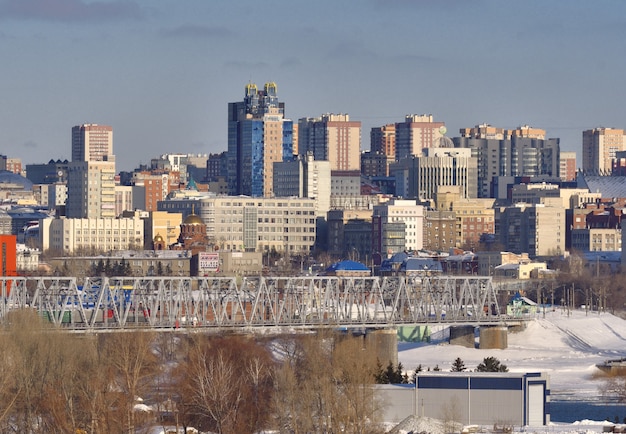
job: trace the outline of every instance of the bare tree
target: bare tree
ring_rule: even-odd
[[[269,352],[263,347],[251,340],[239,337],[230,337],[226,339],[195,336],[189,342],[188,358],[179,366],[178,389],[182,391],[180,402],[186,416],[199,427],[213,430],[222,433],[253,432],[263,427],[268,419],[268,403],[271,402],[272,374],[273,366]]]
[[[111,334],[103,338],[103,346],[110,358],[110,362],[115,378],[115,385],[119,391],[126,426],[125,430],[130,434],[135,433],[135,418],[134,405],[137,398],[148,391],[151,383],[157,372],[157,359],[153,352],[153,345],[154,337],[152,333],[142,331],[140,332]]]
[[[360,339],[321,332],[317,334],[294,339],[297,350],[291,353],[298,356],[293,359],[286,359],[276,373],[275,380],[276,389],[274,397],[275,419],[281,430],[290,431],[295,433],[343,431],[357,433],[381,432],[376,423],[379,406],[374,399],[373,386],[376,363],[375,356],[367,352]]]

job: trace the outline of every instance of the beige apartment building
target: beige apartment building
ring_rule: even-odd
[[[626,150],[626,142],[624,138],[624,129],[603,128],[605,127],[583,131],[582,154],[582,169],[585,171],[594,172],[600,174],[606,174],[610,172],[612,167],[612,161],[616,156],[616,152],[622,151]]]
[[[111,126],[94,124],[85,124],[72,127],[71,158],[72,162],[83,161],[103,161],[105,157],[113,154],[113,134]]]
[[[110,155],[103,160],[91,161],[73,161],[68,164],[68,173],[66,214],[67,218],[82,218],[93,219],[112,218],[116,217],[116,204],[115,181],[116,170],[114,156]]]
[[[622,232],[621,228],[588,228],[572,229],[571,234],[571,247],[573,249],[585,252],[590,251],[622,251]]]
[[[493,207],[496,199],[478,198],[462,198],[459,187],[450,186],[439,190],[435,197],[436,206],[437,210],[453,212],[455,217],[454,247],[473,249],[477,247],[483,234],[495,234],[495,210]]]
[[[576,162],[577,164],[576,157],[577,159],[576,152],[570,151],[560,151],[560,179],[563,181],[574,181],[576,178],[576,173],[577,169]]]
[[[396,129],[395,124],[387,124],[383,126],[372,128],[370,132],[370,151],[374,154],[378,153],[384,155],[388,160],[395,161],[396,145]]]
[[[106,252],[114,250],[128,250],[143,249],[144,233],[144,221],[138,217],[130,218],[61,218],[40,220],[40,244],[43,251],[51,250],[56,252],[71,253],[78,251],[89,251],[94,250]]]
[[[543,198],[541,203],[535,204],[520,203],[500,210],[499,227],[500,241],[506,250],[516,253],[528,253],[531,258],[546,256],[562,255],[565,251],[566,232],[565,227],[565,210],[561,204],[560,199],[552,198]]]
[[[395,124],[396,140],[396,161],[412,156],[418,156],[422,155],[422,149],[429,148],[439,147],[441,142],[446,132],[445,122],[435,122],[432,115],[420,115],[413,114],[405,116],[404,122]]]
[[[218,246],[220,250],[245,251],[268,251],[287,252],[291,254],[309,253],[315,244],[316,234],[316,219],[315,200],[308,198],[254,198],[246,196],[217,196],[190,191],[178,191],[170,199],[158,203],[159,211],[182,213],[184,218],[193,212],[201,217],[206,226],[206,232],[210,242]]]
[[[518,203],[522,202],[529,203],[540,203],[545,198],[560,198],[561,204],[564,208],[577,208],[581,203],[594,202],[596,198],[600,197],[599,193],[590,194],[588,189],[584,188],[574,188],[576,189],[560,188],[557,184],[543,183],[535,183],[531,184],[522,184],[514,185],[511,193],[512,203]]]

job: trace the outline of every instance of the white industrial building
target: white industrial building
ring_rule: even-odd
[[[390,422],[399,422],[411,415],[459,422],[465,425],[474,425],[537,426],[550,424],[549,407],[550,393],[548,375],[544,373],[508,373],[456,372],[429,372],[417,375],[417,384],[405,385],[378,385],[375,390],[384,408],[383,420]]]

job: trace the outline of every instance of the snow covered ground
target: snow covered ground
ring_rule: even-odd
[[[450,369],[453,361],[460,356],[468,370],[473,370],[485,357],[494,356],[512,372],[547,372],[549,376],[553,416],[558,408],[557,417],[551,417],[555,423],[545,428],[546,432],[564,431],[581,432],[602,432],[601,421],[608,418],[613,422],[616,415],[622,423],[626,414],[626,407],[605,402],[599,393],[599,387],[603,384],[601,372],[595,365],[606,360],[626,357],[626,321],[607,313],[587,312],[583,310],[569,311],[558,308],[540,312],[534,320],[530,321],[524,331],[508,334],[508,348],[503,350],[483,350],[451,345],[436,339],[446,334],[443,325],[431,328],[433,338],[431,344],[400,343],[398,357],[405,370],[412,370],[421,364],[424,370],[438,366],[445,371]],[[575,423],[560,424],[557,419],[566,420]]]

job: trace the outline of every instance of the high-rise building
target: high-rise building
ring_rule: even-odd
[[[360,171],[361,121],[350,121],[349,114],[326,114],[316,118],[303,118],[298,120],[298,143],[300,155],[311,152],[316,160],[326,160],[330,162],[331,171]]]
[[[273,193],[273,163],[293,159],[293,121],[284,118],[284,103],[278,101],[276,83],[266,83],[263,90],[259,90],[256,85],[251,83],[245,86],[244,101],[228,103],[228,173],[229,195],[244,195],[256,197],[271,197]]]
[[[434,199],[439,187],[459,186],[462,198],[472,198],[477,196],[476,186],[477,172],[477,161],[469,149],[449,148],[425,148],[421,157],[411,156],[400,160],[390,167],[390,173],[394,175],[396,183],[396,196],[424,200]]]
[[[623,129],[603,128],[596,128],[583,131],[582,156],[582,169],[586,172],[592,172],[598,174],[606,174],[610,173],[612,166],[612,161],[616,156],[616,152],[622,151],[626,151],[626,142]]]
[[[446,132],[445,122],[435,122],[432,115],[412,115],[406,115],[404,122],[395,124],[395,145],[396,151],[395,159],[398,161],[403,158],[421,155],[424,148],[440,147],[442,141]]]
[[[316,216],[325,217],[330,208],[331,184],[331,176],[330,165],[328,161],[324,161],[314,160],[312,153],[307,153],[291,161],[274,163],[274,193],[276,197],[306,197],[315,199]]]
[[[115,161],[113,156],[107,156],[113,160],[106,159],[102,161],[74,161],[68,164],[67,185],[66,217],[71,218],[89,218],[96,219],[116,217],[115,178]]]
[[[483,198],[494,197],[493,182],[495,177],[509,176],[520,177],[536,177],[545,175],[557,178],[560,174],[560,151],[558,138],[545,139],[545,131],[524,126],[514,130],[508,130],[490,129],[483,125],[473,128],[460,129],[461,136],[453,139],[455,147],[462,148],[471,148],[472,156],[477,158],[477,174],[478,196]]]
[[[560,179],[563,181],[574,181],[576,177],[576,152],[571,151],[569,152],[560,152]]]
[[[370,134],[370,151],[373,153],[382,153],[392,160],[395,159],[396,147],[396,124],[387,124],[387,125],[372,128]]]
[[[424,207],[420,205],[414,200],[409,200],[393,199],[387,203],[375,206],[373,210],[373,236],[372,240],[373,246],[373,250],[382,254],[388,254],[397,253],[404,250],[415,251],[423,249],[423,241]],[[404,227],[403,240],[402,246],[396,246],[399,248],[392,248],[389,240],[385,240],[385,224],[403,223]]]
[[[565,224],[565,210],[562,206],[559,198],[543,198],[540,204],[519,203],[496,211],[499,215],[496,231],[500,238],[500,242],[505,250],[515,253],[528,253],[529,257],[562,255],[565,250],[566,229]]]
[[[67,189],[66,216],[70,218],[112,218],[116,216],[115,181],[116,168],[112,140],[112,127],[94,124],[84,124],[72,127],[71,147],[72,159],[67,168]]]
[[[85,124],[72,127],[72,138],[71,159],[73,162],[78,161],[103,161],[106,156],[113,154],[113,137],[112,127],[103,125],[93,124]]]

